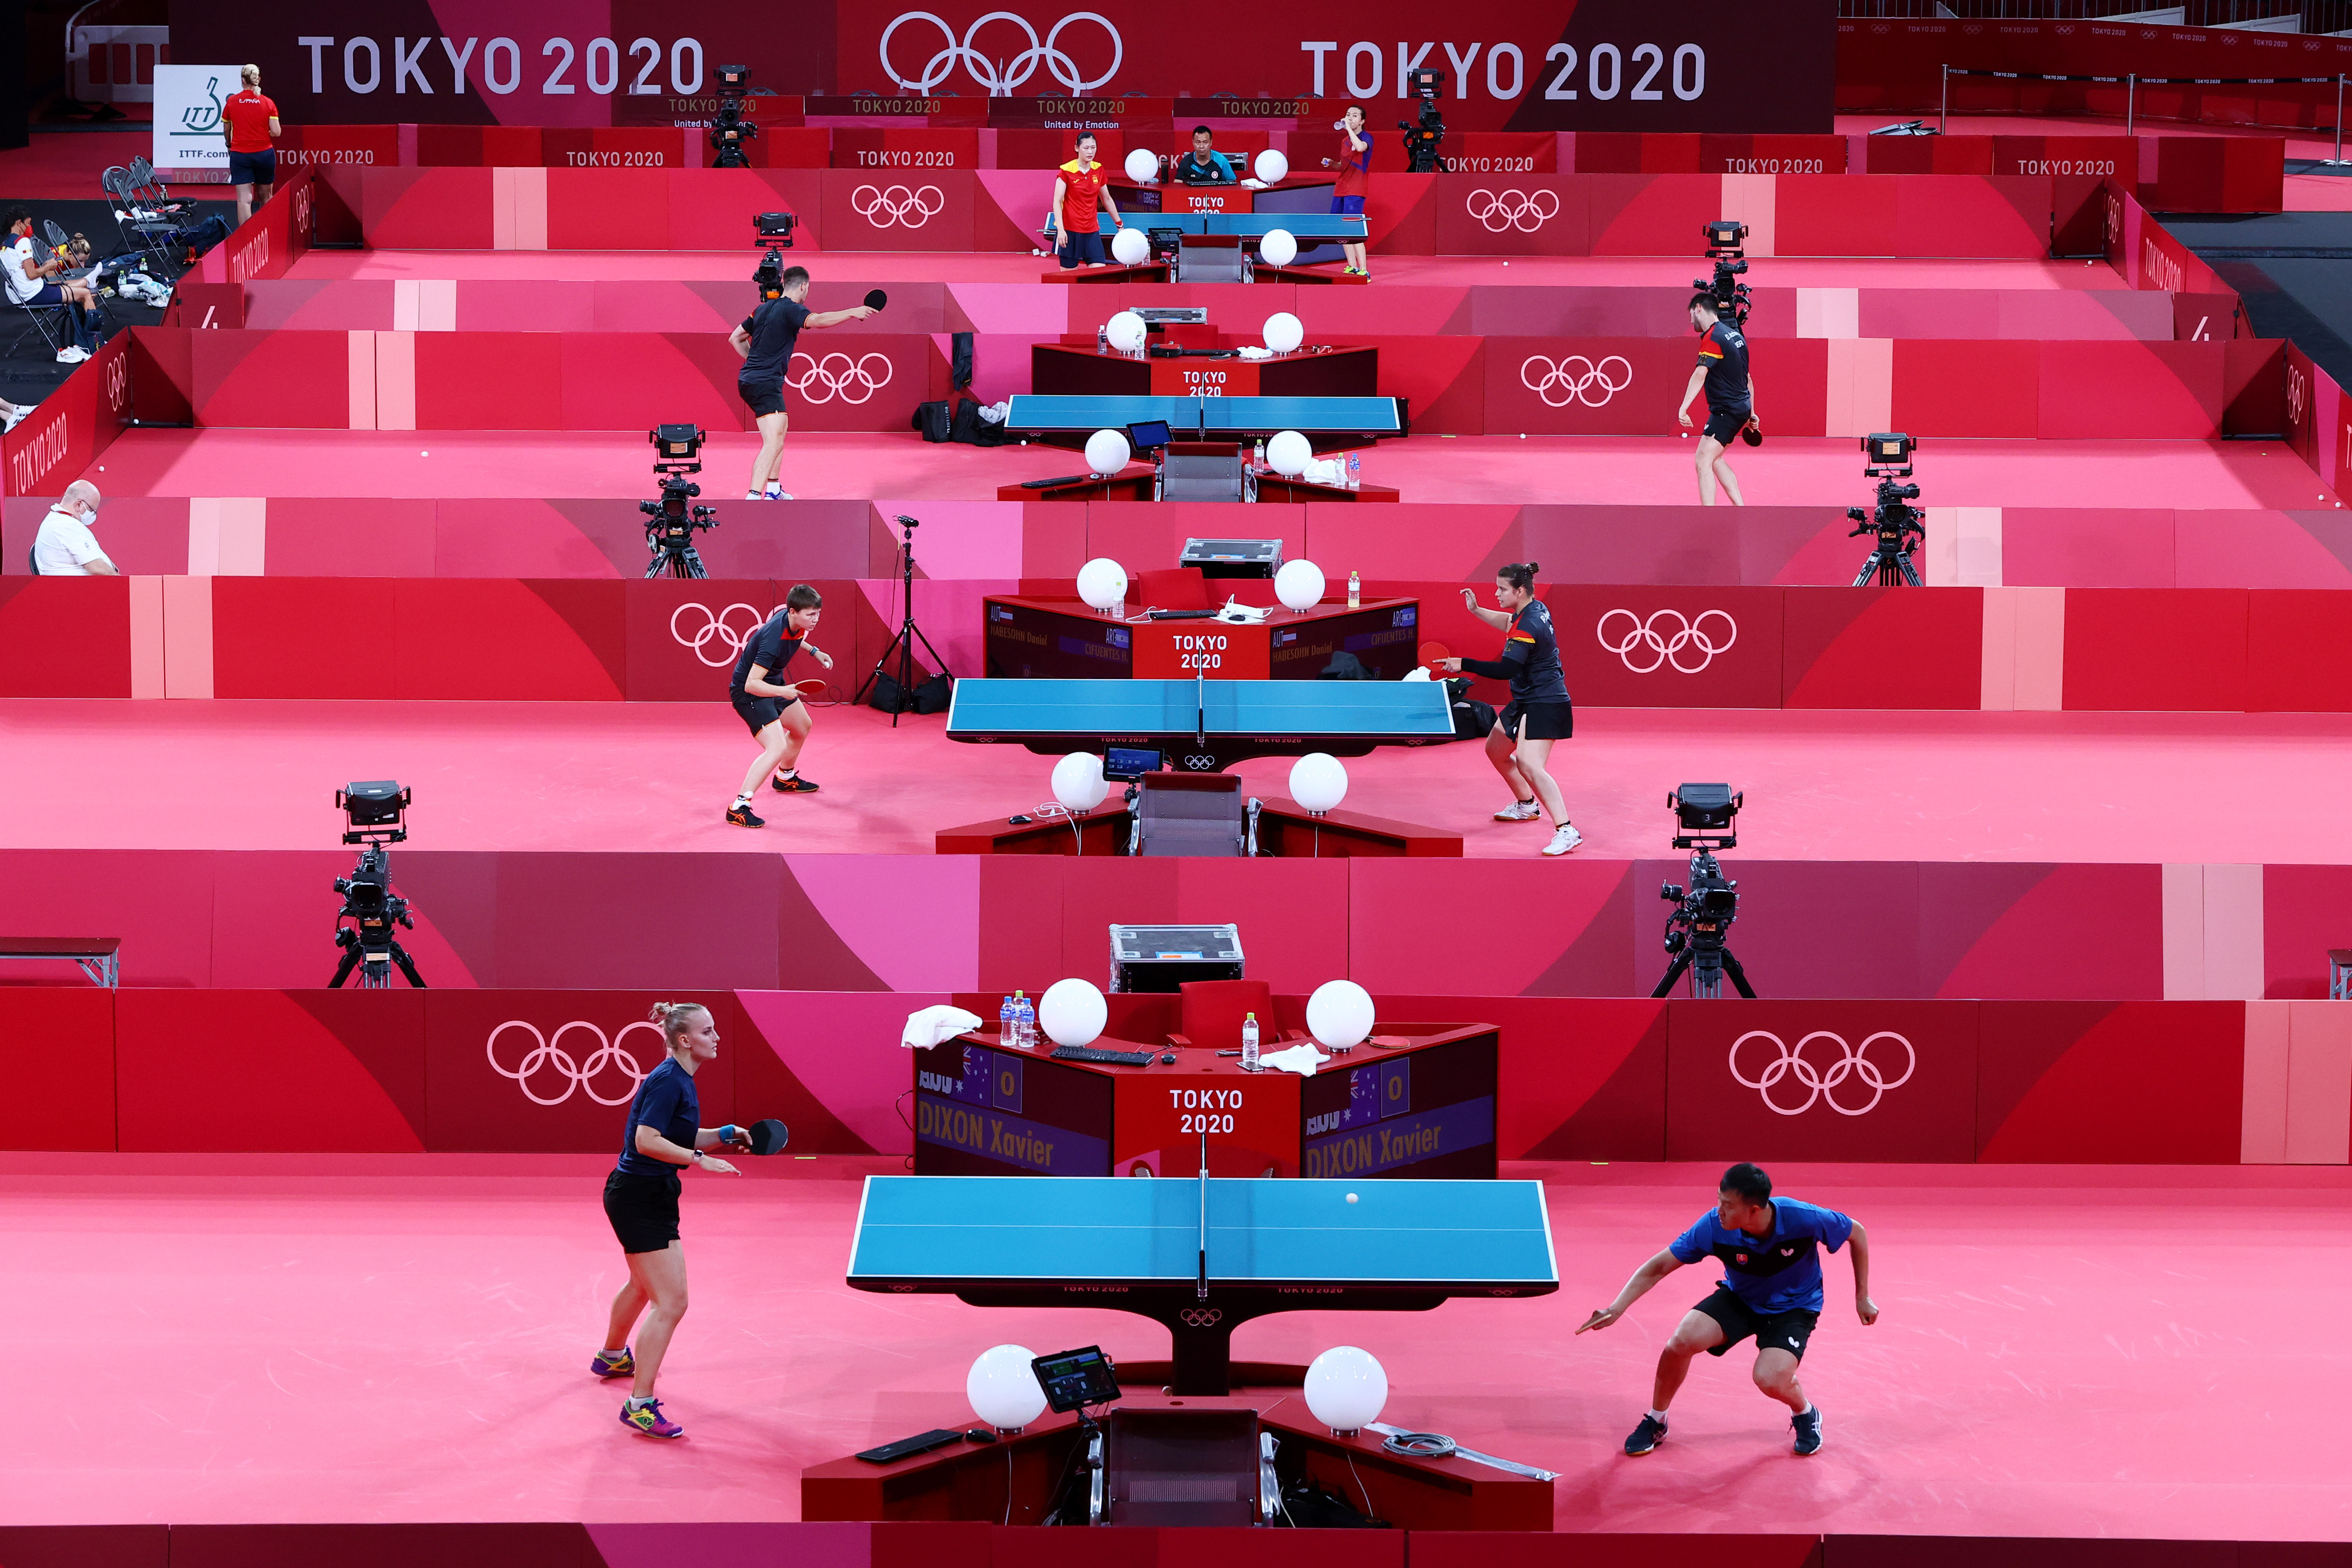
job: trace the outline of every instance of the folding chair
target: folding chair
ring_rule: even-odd
[[[10,342],[6,353],[15,355],[31,337],[39,335],[52,357],[74,340],[68,307],[62,303],[45,305],[19,304],[11,300],[9,306],[27,319],[27,323]]]
[[[144,267],[160,273],[167,281],[177,278],[179,268],[172,265],[171,246],[179,227],[175,222],[142,202],[131,170],[118,165],[106,170],[100,182],[108,196],[126,253],[137,255]]]

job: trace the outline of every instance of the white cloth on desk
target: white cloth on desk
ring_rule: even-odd
[[[1312,1042],[1302,1042],[1278,1051],[1262,1052],[1258,1059],[1261,1069],[1276,1069],[1294,1072],[1303,1077],[1313,1077],[1318,1065],[1331,1058],[1318,1050]]]
[[[982,1019],[968,1011],[948,1005],[939,1005],[915,1011],[908,1017],[902,1036],[902,1046],[907,1048],[928,1049],[981,1026]]]

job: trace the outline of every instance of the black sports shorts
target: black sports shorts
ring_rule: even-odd
[[[230,153],[230,184],[270,184],[275,183],[275,149],[256,153]]]
[[[777,721],[784,710],[799,701],[798,698],[778,699],[740,695],[732,698],[734,709],[743,720],[755,738],[769,725]]]
[[[1565,700],[1520,702],[1514,700],[1500,710],[1497,721],[1507,734],[1515,739],[1559,741],[1571,738],[1573,727],[1572,702]],[[1526,721],[1522,732],[1522,716]]]
[[[758,386],[739,381],[738,387],[739,396],[756,416],[785,413],[785,405],[782,396],[781,386]]]
[[[1812,1310],[1798,1310],[1769,1315],[1758,1313],[1727,1288],[1719,1285],[1714,1293],[1693,1308],[1714,1320],[1723,1328],[1725,1342],[1707,1352],[1720,1357],[1739,1341],[1754,1335],[1759,1351],[1769,1349],[1784,1350],[1801,1360],[1820,1314]]]
[[[672,1241],[679,1239],[679,1194],[682,1184],[677,1173],[654,1174],[615,1170],[608,1175],[604,1191],[604,1207],[625,1253],[635,1254],[664,1250]]]
[[[1721,409],[1710,406],[1703,433],[1721,445],[1728,446],[1738,437],[1738,433],[1753,416],[1752,405]]]

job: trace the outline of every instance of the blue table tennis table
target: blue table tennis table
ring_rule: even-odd
[[[1364,240],[1367,237],[1367,222],[1363,216],[1263,211],[1244,214],[1133,212],[1123,213],[1124,226],[1202,237],[1227,237],[1255,239],[1275,229],[1284,230],[1304,244],[1315,240]]]
[[[1195,1179],[868,1176],[860,1206],[847,1274],[850,1287],[866,1291],[951,1294],[971,1305],[1115,1308],[1150,1317],[1170,1328],[1173,1345],[1172,1392],[1196,1395],[1229,1392],[1231,1331],[1250,1319],[1289,1310],[1428,1310],[1452,1297],[1531,1297],[1554,1292],[1559,1284],[1541,1183],[1529,1181]]]
[[[1245,758],[1323,753],[1362,756],[1378,745],[1423,743],[1454,739],[1454,721],[1445,688],[1436,681],[1381,681],[1026,679],[980,679],[956,682],[946,724],[950,740],[969,742],[1017,742],[1044,756],[1102,749],[1115,743],[1169,751],[1171,765],[1187,772],[1215,772]]]
[[[1175,440],[1222,440],[1244,442],[1294,429],[1309,437],[1331,437],[1357,442],[1404,435],[1404,417],[1398,399],[1388,396],[1252,396],[1213,397],[1030,394],[1012,396],[1005,427],[1016,433],[1047,438],[1083,437],[1101,429],[1164,421]]]

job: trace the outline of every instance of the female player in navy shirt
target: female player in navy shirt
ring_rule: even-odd
[[[592,1360],[591,1372],[600,1379],[634,1377],[633,1391],[620,1413],[621,1423],[637,1432],[667,1439],[683,1436],[683,1428],[665,1416],[653,1394],[660,1363],[688,1304],[687,1276],[678,1227],[679,1171],[693,1164],[718,1173],[737,1173],[736,1166],[701,1152],[720,1144],[749,1148],[750,1133],[734,1126],[700,1128],[694,1074],[717,1058],[719,1038],[709,1011],[697,1003],[656,1004],[649,1017],[663,1032],[669,1054],[642,1080],[630,1108],[619,1161],[604,1185],[604,1206],[626,1258],[628,1279],[613,1301],[606,1346]],[[634,1356],[627,1342],[631,1330],[650,1304]]]
[[[1495,814],[1496,821],[1530,821],[1549,813],[1556,830],[1541,854],[1558,857],[1574,848],[1583,837],[1568,819],[1562,793],[1546,765],[1554,742],[1572,736],[1572,709],[1549,609],[1532,592],[1538,563],[1512,563],[1499,569],[1496,580],[1496,610],[1481,607],[1472,589],[1462,589],[1466,609],[1507,634],[1503,657],[1496,660],[1454,658],[1439,660],[1436,668],[1448,672],[1464,671],[1509,682],[1510,698],[1486,739],[1486,754],[1513,792],[1514,805]]]
[[[1741,1340],[1754,1335],[1759,1349],[1752,1377],[1760,1391],[1791,1408],[1795,1454],[1811,1456],[1822,1447],[1822,1417],[1800,1386],[1796,1373],[1825,1301],[1820,1253],[1852,1242],[1856,1311],[1864,1326],[1875,1323],[1880,1310],[1870,1296],[1868,1237],[1863,1226],[1844,1214],[1771,1194],[1770,1177],[1753,1163],[1730,1166],[1719,1184],[1718,1205],[1637,1271],[1609,1306],[1596,1310],[1576,1332],[1606,1328],[1622,1316],[1635,1300],[1679,1268],[1714,1257],[1726,1270],[1715,1291],[1687,1312],[1658,1358],[1652,1405],[1623,1446],[1627,1456],[1647,1454],[1667,1435],[1667,1406],[1684,1380],[1693,1358],[1702,1352],[1719,1357]]]

